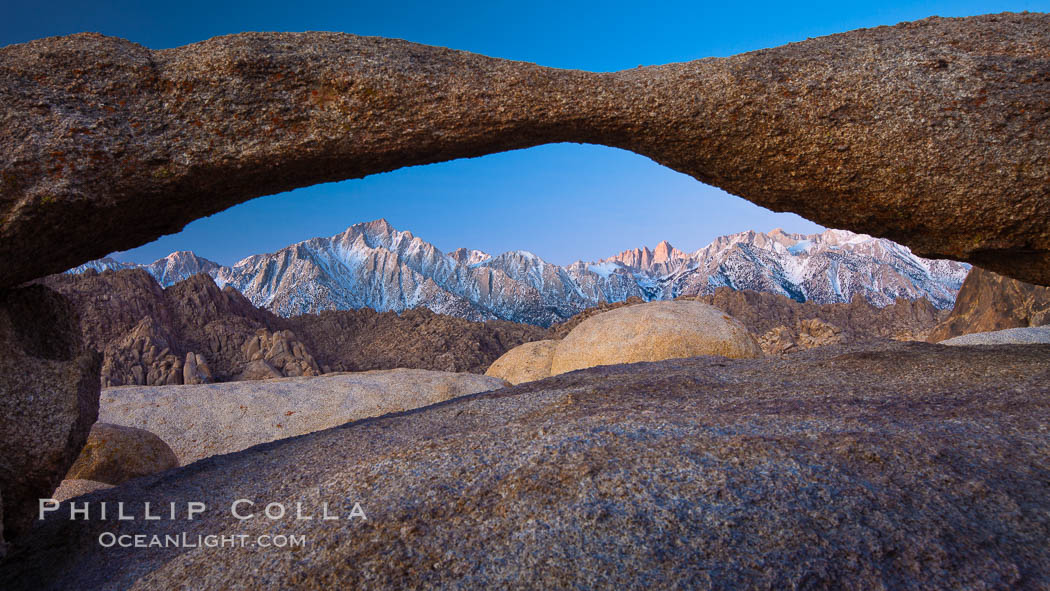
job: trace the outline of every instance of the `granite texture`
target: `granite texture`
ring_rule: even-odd
[[[364,176],[403,167],[555,142],[597,143],[627,149],[776,211],[792,211],[821,224],[890,238],[926,257],[967,261],[1028,282],[1050,285],[1050,194],[1045,189],[1050,176],[1050,14],[1005,14],[952,19],[934,18],[823,37],[741,55],[605,73],[553,69],[403,41],[332,33],[242,33],[162,51],[94,33],[51,38],[0,48],[0,274],[0,287],[10,286],[175,232],[191,221],[252,198],[310,184]]]
[[[733,589],[1046,589],[1050,578],[1050,345],[957,347],[884,341],[858,345],[834,345],[779,358],[736,360],[710,357],[594,368],[262,445],[80,497],[77,502],[125,501],[129,508],[200,500],[209,507],[196,520],[69,521],[66,507],[50,515],[0,567],[3,589],[154,589],[507,588],[513,589],[650,588]],[[302,548],[101,548],[97,538],[103,533],[221,535],[300,534],[308,538]],[[261,511],[275,501],[294,513],[297,501],[314,520],[266,519]],[[256,517],[242,522],[231,516],[230,505],[239,497],[254,500]],[[320,521],[324,501],[341,520]],[[346,519],[359,502],[368,520]]]
[[[50,496],[79,455],[98,413],[100,355],[81,345],[78,319],[75,310],[64,297],[42,286],[0,291],[0,492],[3,498],[3,533],[8,542],[27,532],[36,515],[38,499]]]
[[[985,332],[971,333],[941,341],[941,344],[952,346],[977,345],[1026,344],[1050,344],[1050,326],[1042,326],[1007,329]]]

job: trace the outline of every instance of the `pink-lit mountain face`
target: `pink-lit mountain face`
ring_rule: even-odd
[[[273,253],[250,256],[227,268],[182,250],[143,267],[166,286],[199,272],[210,274],[220,285],[232,285],[256,305],[286,316],[332,309],[370,308],[397,312],[421,306],[440,313],[476,320],[496,318],[548,326],[597,303],[620,301],[633,296],[654,300],[710,293],[720,286],[782,294],[797,300],[821,303],[848,302],[858,293],[878,307],[900,299],[928,298],[937,308],[950,308],[970,266],[952,261],[922,259],[894,242],[834,229],[812,235],[788,234],[778,229],[767,234],[752,231],[723,236],[696,252],[686,253],[663,241],[654,248],[632,249],[594,263],[577,262],[564,266],[552,264],[527,251],[511,251],[494,256],[464,247],[446,254],[410,232],[393,229],[384,219],[354,225],[336,236],[306,240]],[[120,268],[136,266],[103,258],[70,270]]]

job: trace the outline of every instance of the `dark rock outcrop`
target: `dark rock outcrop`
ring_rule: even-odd
[[[280,376],[318,375],[321,370],[304,346],[267,311],[258,309],[233,288],[220,289],[208,275],[199,274],[163,290],[144,269],[98,272],[90,271],[81,275],[54,275],[40,281],[69,297],[81,314],[84,340],[88,346],[104,353],[101,379],[103,387],[126,385],[171,385],[236,379],[254,360],[266,362]]]
[[[742,322],[757,334],[761,335],[779,326],[794,326],[805,320],[817,319],[843,330],[851,340],[870,338],[882,338],[898,340],[921,340],[936,323],[947,315],[947,311],[938,310],[927,300],[898,300],[893,304],[882,308],[874,307],[861,297],[855,297],[850,303],[828,304],[800,303],[781,295],[761,292],[745,291],[735,291],[728,288],[720,288],[712,295],[695,297],[699,301],[714,305]]]
[[[93,34],[51,38],[0,48],[0,272],[0,286],[10,286],[153,240],[199,218],[252,198],[310,184],[362,176],[408,166],[556,142],[589,142],[627,149],[776,211],[790,210],[829,227],[845,228],[895,240],[925,257],[963,260],[1027,281],[1050,286],[1050,235],[1047,231],[1050,136],[1049,15],[1025,13],[925,20],[834,35],[731,57],[604,73],[553,69],[395,40],[326,33],[243,33],[158,52],[124,40]]]
[[[681,588],[874,589],[1045,588],[1050,585],[1050,504],[1046,426],[1050,420],[1050,345],[978,348],[883,342],[861,346],[830,346],[779,359],[731,360],[711,357],[585,370],[251,448],[82,497],[77,502],[142,504],[205,502],[208,510],[191,521],[69,520],[66,505],[33,530],[27,545],[0,567],[0,584],[6,589],[180,588],[271,588],[326,589],[335,585],[376,588]],[[147,535],[235,535],[306,535],[306,547],[101,548],[101,533]],[[250,497],[255,518],[239,522],[229,512],[233,500]],[[290,513],[283,520],[266,519],[261,512],[267,503],[282,503]],[[341,520],[319,521],[324,501]],[[316,519],[295,520],[296,502]],[[358,502],[368,519],[346,519]]]
[[[949,316],[932,330],[928,337],[929,342],[938,342],[966,334],[1045,325],[1050,323],[1050,288],[1029,284],[974,267],[967,276],[956,299],[956,303]]]
[[[2,497],[3,536],[9,541],[25,534],[36,515],[38,499],[49,497],[76,459],[87,438],[91,425],[96,421],[99,407],[99,356],[82,344],[76,311],[62,296],[42,286],[0,291],[0,493]]]

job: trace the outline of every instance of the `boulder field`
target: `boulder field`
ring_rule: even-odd
[[[174,233],[191,221],[253,198],[311,184],[365,176],[404,167],[557,142],[595,143],[626,149],[776,211],[792,211],[823,225],[889,238],[925,257],[964,260],[1024,281],[1050,286],[1050,235],[1047,231],[1050,131],[1048,57],[1050,14],[1001,14],[958,18],[937,18],[853,31],[733,56],[604,73],[554,69],[398,40],[333,33],[241,33],[165,50],[152,50],[126,40],[89,33],[49,38],[0,48],[0,234],[0,287],[8,287]]]
[[[340,310],[283,318],[255,306],[231,286],[219,288],[211,277],[200,273],[164,289],[143,269],[51,275],[39,282],[65,295],[80,314],[84,344],[103,353],[102,388],[127,385],[153,386],[310,375],[380,369],[409,368],[481,373],[500,355],[524,341],[542,338],[546,331],[539,327],[502,321],[472,322],[420,308],[397,313],[381,313],[371,309]]]
[[[1050,457],[1050,345],[960,347],[884,341],[862,345],[833,345],[782,357],[737,360],[708,357],[589,369],[253,447],[79,497],[95,514],[91,520],[70,520],[68,503],[51,512],[0,567],[0,587],[7,589],[328,589],[338,586],[361,588],[675,588],[1038,589],[1050,586],[1050,496],[1047,491]],[[98,540],[105,534],[154,536],[245,536],[250,545],[262,535],[305,535],[302,547],[102,547]],[[154,508],[176,503],[177,519],[121,521],[98,518],[99,504],[120,502],[140,516],[147,500]],[[270,520],[263,512],[269,503],[282,504],[288,515]],[[186,502],[205,502],[206,511],[185,520]],[[240,498],[255,503],[238,507],[252,519],[235,519],[230,506]],[[326,501],[335,520],[320,520]],[[356,503],[367,518],[353,517]]]
[[[811,301],[798,302],[782,294],[734,289],[723,285],[709,295],[681,296],[677,299],[693,300],[714,306],[745,325],[758,339],[764,353],[777,354],[796,351],[841,341],[856,341],[874,338],[900,340],[926,340],[931,330],[949,315],[950,310],[938,310],[925,298],[913,301],[902,299],[881,308],[872,305],[862,296],[855,296],[850,303],[817,304]],[[641,298],[629,298],[622,302],[604,303],[586,310],[564,322],[552,326],[547,333],[548,339],[561,339],[587,318],[620,307],[642,303]]]

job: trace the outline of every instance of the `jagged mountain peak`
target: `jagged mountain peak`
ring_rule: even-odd
[[[657,264],[661,263],[665,263],[675,259],[679,259],[684,257],[686,253],[676,250],[668,241],[664,240],[659,242],[652,254],[653,258],[653,263]]]
[[[516,259],[528,261],[532,261],[546,263],[542,258],[530,251],[518,249],[519,250],[513,250],[502,253],[492,258]]]
[[[354,224],[348,227],[343,233],[331,238],[352,242],[357,239],[362,239],[372,248],[395,248],[397,243],[411,241],[414,237],[411,232],[396,230],[384,217],[376,220]]]
[[[356,224],[358,226],[362,226],[370,231],[378,231],[390,233],[396,231],[386,218],[378,218],[378,219],[367,222]]]
[[[381,239],[399,233],[385,218],[380,218],[375,220],[353,224],[348,227],[343,233],[347,235],[364,235],[374,239]]]
[[[448,253],[448,256],[460,264],[468,266],[476,265],[485,261],[492,259],[493,257],[484,251],[473,249],[469,249],[461,247]]]
[[[332,309],[371,308],[399,312],[420,306],[472,320],[502,319],[546,325],[565,319],[592,305],[638,297],[648,300],[710,294],[720,286],[776,293],[798,300],[822,303],[849,302],[861,297],[876,305],[887,305],[900,298],[927,298],[939,308],[950,307],[969,267],[960,263],[922,259],[894,242],[836,229],[810,235],[790,234],[778,228],[767,233],[750,231],[722,236],[692,254],[677,250],[665,239],[652,248],[634,248],[595,263],[578,262],[567,266],[555,265],[524,249],[494,255],[462,247],[446,254],[410,232],[396,230],[386,219],[354,224],[338,235],[300,242],[273,253],[248,257],[232,267],[223,267],[182,250],[146,266],[101,259],[73,270],[140,267],[167,284],[200,272],[210,274],[219,286],[238,290],[255,305],[285,316]]]
[[[632,269],[645,271],[650,269],[654,264],[667,262],[671,257],[671,253],[675,250],[665,241],[657,245],[657,251],[652,250],[647,246],[626,250],[612,257],[598,261],[599,264],[604,263],[619,263]],[[660,252],[659,256],[655,253]]]

